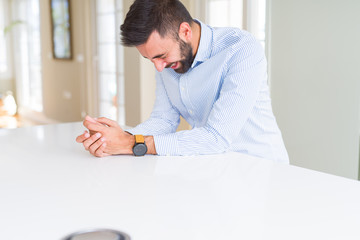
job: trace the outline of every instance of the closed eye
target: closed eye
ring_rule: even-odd
[[[153,57],[152,59],[160,58],[161,59],[165,59],[166,58],[166,54],[164,53],[165,54],[160,54]]]

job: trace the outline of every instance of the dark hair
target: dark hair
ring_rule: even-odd
[[[178,34],[179,28],[181,23],[186,22],[192,25],[193,20],[189,13],[182,3],[178,0],[135,0],[126,16],[124,23],[120,26],[121,32],[121,40],[123,45],[128,46],[137,46],[146,43],[151,33],[155,30],[159,33],[161,37],[164,37],[170,33],[175,39],[179,38]]]

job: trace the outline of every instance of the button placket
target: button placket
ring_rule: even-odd
[[[187,78],[186,79],[186,74],[183,74],[179,79],[179,83],[180,93],[181,99],[188,113],[188,102],[186,90],[185,85]]]

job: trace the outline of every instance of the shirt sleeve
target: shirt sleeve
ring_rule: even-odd
[[[142,123],[131,129],[125,130],[132,134],[153,135],[159,135],[171,133],[175,132],[180,122],[180,114],[178,110],[172,105],[168,97],[161,75],[157,71],[156,76],[156,98],[153,109],[149,119],[148,119]]]
[[[226,62],[228,70],[223,82],[219,97],[214,104],[207,121],[203,127],[195,128],[189,130],[166,134],[160,134],[154,135],[154,139],[156,150],[159,155],[183,155],[206,154],[213,154],[227,151],[232,142],[238,137],[245,123],[249,117],[254,107],[260,91],[262,83],[267,80],[266,60],[262,46],[256,40],[252,39],[233,50],[236,54],[231,54]]]

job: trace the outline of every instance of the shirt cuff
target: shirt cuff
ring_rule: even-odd
[[[177,137],[175,133],[170,134],[160,135],[153,136],[156,150],[157,154],[163,156],[173,156],[180,155],[180,151],[179,150]]]

